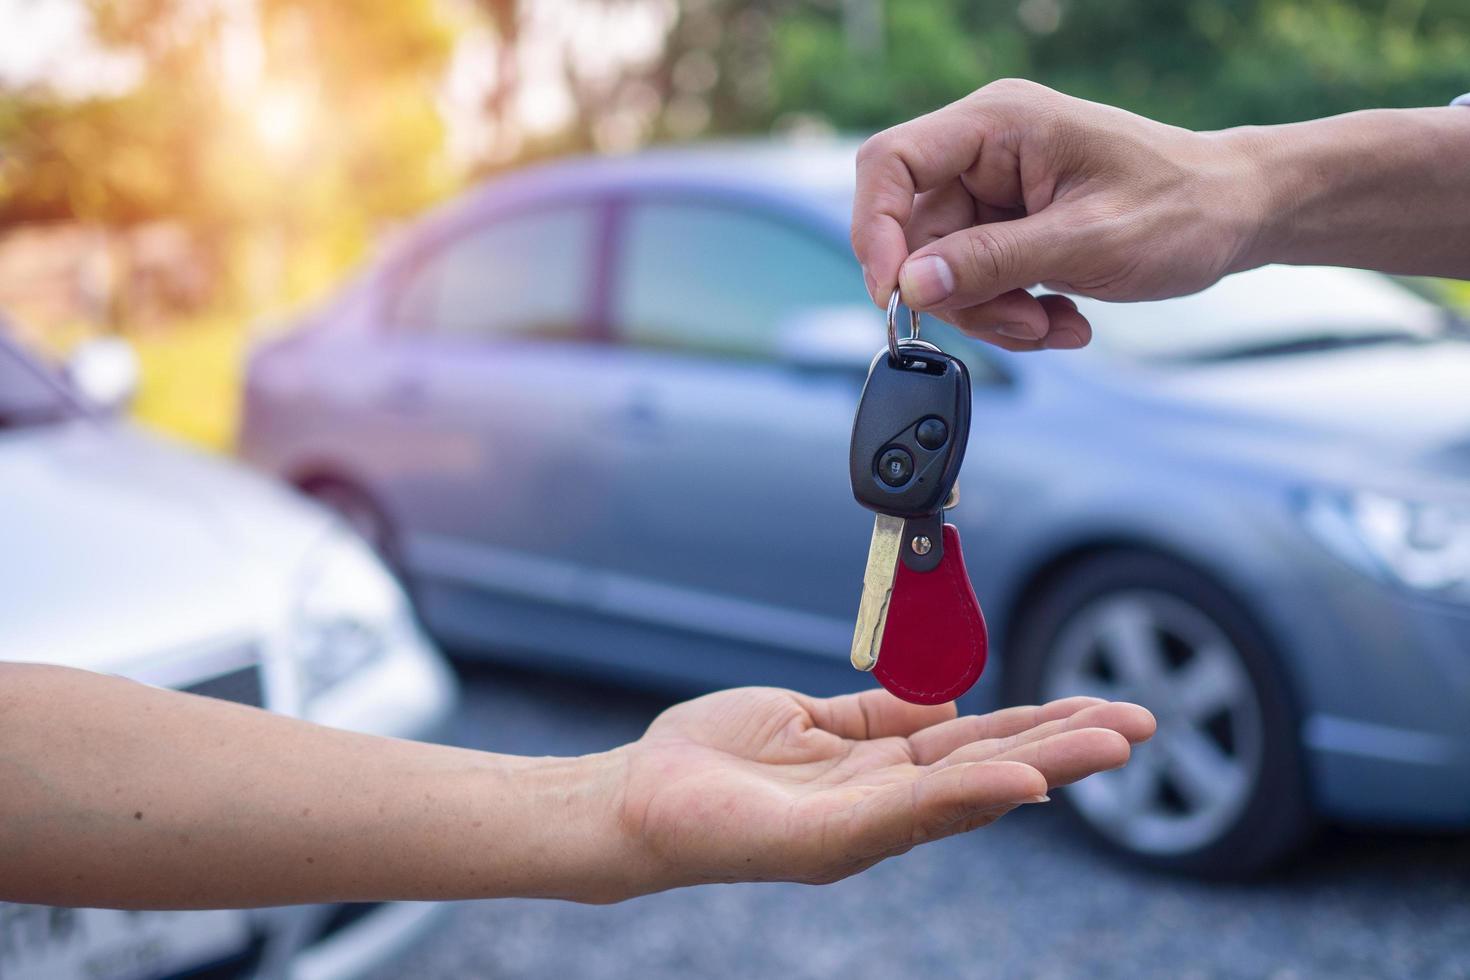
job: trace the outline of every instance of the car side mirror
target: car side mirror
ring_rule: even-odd
[[[783,362],[807,371],[866,374],[875,355],[886,344],[882,313],[859,306],[815,307],[798,311],[779,326],[776,342],[777,353]]]
[[[140,379],[141,369],[137,355],[131,344],[119,337],[102,337],[86,341],[74,349],[66,362],[65,373],[72,386],[92,407],[107,413],[119,413],[126,409],[136,394]]]

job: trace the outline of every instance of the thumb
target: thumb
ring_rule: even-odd
[[[1077,257],[1086,254],[1078,224],[1069,220],[1063,208],[1051,207],[1029,216],[1013,220],[981,224],[952,233],[911,253],[900,270],[899,284],[905,304],[916,310],[941,310],[973,307],[1015,289],[1022,289],[1044,281],[1072,281]]]

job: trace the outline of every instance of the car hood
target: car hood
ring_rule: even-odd
[[[1308,444],[1324,450],[1372,453],[1374,458],[1397,460],[1470,476],[1470,343],[1447,341],[1401,346],[1387,345],[1171,368],[1157,373],[1150,391],[1191,415],[1201,413],[1256,431],[1265,426],[1287,443]]]
[[[260,639],[284,614],[292,580],[306,552],[326,533],[331,521],[324,512],[229,462],[200,455],[121,425],[82,419],[56,426],[0,433],[0,482],[7,502],[0,510],[0,659],[43,661],[114,671],[204,645]]]

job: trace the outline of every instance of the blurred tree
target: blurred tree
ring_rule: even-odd
[[[851,43],[851,0],[786,4],[775,31],[776,98],[771,113],[816,113],[844,128],[873,129],[933,109],[996,77],[1021,74],[1079,96],[1113,103],[1181,125],[1204,128],[1295,120],[1373,106],[1442,104],[1467,86],[1464,66],[1470,63],[1470,8],[1461,0],[1095,0],[891,0],[883,6],[884,44],[868,51]]]
[[[518,50],[521,34],[521,6],[518,0],[476,0],[500,45],[502,56],[497,59],[495,80],[485,96],[485,109],[498,133],[505,133],[514,126],[515,98],[519,83],[517,59],[504,55]]]
[[[388,5],[369,0],[257,0],[264,59],[256,91],[236,103],[256,136],[250,207],[265,222],[267,258],[283,262],[279,270],[266,269],[265,279],[283,281],[286,298],[297,298],[323,288],[360,254],[373,235],[386,224],[415,214],[453,188],[455,178],[443,154],[444,126],[435,103],[436,87],[447,63],[454,37],[435,0],[402,0]]]
[[[514,54],[532,28],[557,32],[572,117],[563,131],[520,142],[522,157],[572,150],[629,148],[643,141],[750,132],[810,119],[857,132],[879,128],[937,107],[998,76],[1021,75],[1183,125],[1206,127],[1297,119],[1373,105],[1439,104],[1468,86],[1463,67],[1470,62],[1470,7],[1459,0],[570,0],[556,17],[524,0],[403,0],[389,5],[365,0],[73,0],[85,4],[98,44],[132,54],[141,70],[126,89],[76,97],[36,87],[0,92],[0,223],[65,216],[119,229],[161,217],[189,228],[207,265],[233,272],[232,288],[264,299],[297,297],[322,285],[359,254],[376,229],[443,195],[459,180],[446,158],[444,124],[435,101],[465,9],[476,11],[501,48],[483,106],[500,133],[519,129],[519,60]],[[621,63],[589,56],[603,39],[584,29],[606,13],[649,13],[665,26],[655,53]]]
[[[794,8],[783,17],[776,31],[774,112],[822,116],[840,127],[870,130],[939,106],[991,79],[1025,71],[1025,44],[1012,4],[1005,4],[1006,17],[976,8],[1003,6],[954,0],[907,0],[886,4],[882,45],[870,47],[851,43],[841,6],[813,3]]]
[[[680,4],[661,54],[647,77],[658,104],[649,133],[654,139],[685,139],[705,133],[741,132],[759,127],[766,121],[775,98],[771,58],[778,20],[793,7],[790,0],[708,0]]]
[[[67,97],[41,86],[0,92],[0,225],[23,220],[75,219],[117,229],[159,219],[180,223],[192,234],[201,262],[218,271],[227,290],[268,300],[287,300],[320,287],[359,253],[378,224],[414,213],[453,185],[442,151],[443,131],[433,96],[453,39],[435,0],[411,0],[384,5],[365,0],[258,0],[242,19],[239,5],[202,4],[188,0],[86,0],[92,32],[103,47],[134,54],[141,71],[123,93]]]

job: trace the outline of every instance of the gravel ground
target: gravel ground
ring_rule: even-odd
[[[1247,885],[1211,884],[1139,872],[1092,848],[1057,810],[1034,805],[981,832],[921,848],[846,881],[822,888],[787,885],[711,886],[656,895],[605,908],[527,899],[466,903],[454,907],[443,928],[376,978],[648,978],[721,977],[844,978],[935,976],[1033,977],[1470,978],[1470,837],[1417,837],[1330,833],[1293,868],[1266,882]],[[635,737],[665,702],[646,695],[478,668],[467,673],[461,743],[517,753],[558,754],[599,750]]]

